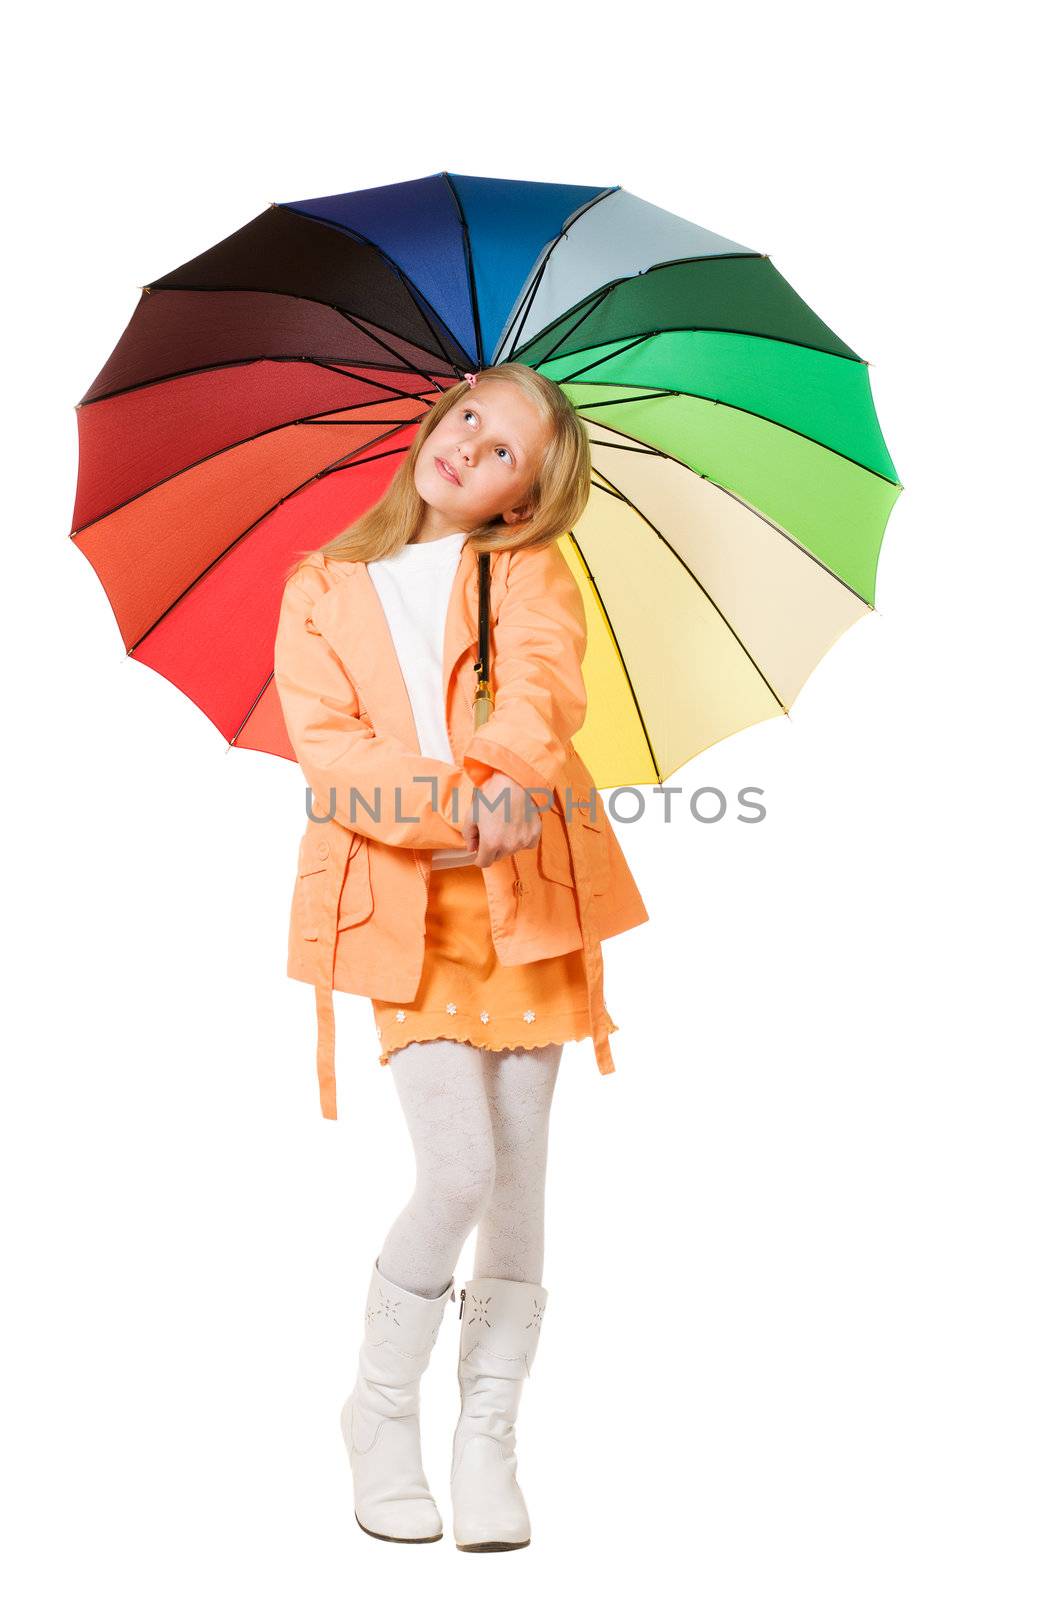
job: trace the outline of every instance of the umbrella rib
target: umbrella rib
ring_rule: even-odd
[[[500,346],[509,342],[512,350],[519,339],[553,252],[572,227],[592,208],[613,193],[619,192],[622,186],[615,185],[601,191],[582,204],[567,218],[563,227],[552,239],[532,280],[525,292],[523,300],[511,314],[507,328],[503,331]],[[519,317],[521,326],[516,326]],[[507,359],[513,359],[512,353]]]
[[[582,564],[584,571],[597,599],[601,613],[620,662],[637,714],[650,758],[659,783],[664,782],[660,769],[653,743],[643,716],[640,703],[629,673],[623,651],[618,640],[598,585],[591,571],[584,552],[573,530],[569,530],[569,536]]]
[[[270,683],[274,677],[274,670],[271,669],[262,687],[255,696],[232,737],[227,743],[228,750],[235,747],[237,741],[257,705],[268,689]]]
[[[320,420],[329,417],[336,408],[331,406],[328,411],[287,419],[219,447],[177,469],[105,510],[79,527],[70,531],[69,537],[75,537],[162,486],[222,455],[276,432],[281,432],[290,427],[326,425]],[[393,397],[423,401],[422,396],[396,391]],[[327,425],[357,427],[359,422],[338,420]],[[380,403],[376,396],[364,402],[367,407]],[[393,428],[378,435],[382,439],[388,437]],[[395,426],[412,426],[412,421],[408,420]],[[369,441],[359,448],[369,448],[373,441]],[[353,406],[345,409],[356,410],[362,406]],[[372,420],[364,425],[372,425]]]
[[[351,381],[367,381],[383,391],[387,398],[421,398],[421,396],[385,383],[377,379],[365,379],[360,373],[356,373],[332,362],[315,360],[313,364],[323,370],[332,372]],[[434,384],[434,379],[409,363],[405,369]],[[295,420],[302,421],[314,420],[318,417],[329,415],[328,411],[310,414]],[[360,409],[362,405],[369,405],[376,402],[372,400],[367,400],[350,409]]]
[[[297,208],[287,207],[307,220],[320,223],[360,242],[379,256],[402,282],[424,325],[437,347],[437,353],[457,376],[458,368],[446,353],[439,339],[438,332],[425,314],[422,303],[423,295],[397,262],[379,243],[348,224],[330,219],[326,222],[306,212],[297,211]],[[459,349],[464,349],[459,338],[444,320],[439,318]],[[334,306],[341,314],[348,317],[359,327],[356,315]],[[419,370],[410,366],[408,370]]]
[[[696,256],[656,262],[636,273],[629,273],[593,291],[588,295],[586,309],[561,335],[557,342],[540,360],[539,365],[551,359],[560,346],[586,321],[588,316],[599,307],[606,297],[637,278],[662,269],[699,262],[715,262],[725,260],[771,260],[770,256],[757,252],[732,252],[714,256]],[[853,352],[848,357],[837,351],[824,351],[821,346],[806,344],[802,341],[781,339],[774,335],[759,333],[752,329],[741,331],[751,337],[763,338],[836,356],[840,359],[851,360],[866,366],[871,364]],[[552,327],[560,328],[571,311],[569,306],[527,342],[532,344],[548,335]],[[693,327],[657,331],[705,331],[738,332],[733,329]],[[776,268],[780,280],[792,289]],[[579,354],[580,350],[573,350],[571,354]],[[514,354],[519,357],[519,350]]]
[[[290,489],[264,510],[203,568],[181,591],[127,650],[127,655],[131,656],[158,625],[212,570],[223,559],[267,517],[275,511],[290,498],[311,483],[339,469],[343,463],[359,455],[360,450],[355,450],[320,469]],[[403,423],[380,437],[385,439],[401,432],[408,424]],[[360,466],[384,457],[372,456],[359,463]],[[384,455],[406,453],[404,449],[384,453]],[[359,449],[371,448],[367,443]]]
[[[550,360],[572,332],[582,324],[598,307],[611,292],[628,279],[619,279],[595,292],[589,300],[585,311],[559,335],[557,342],[534,364],[537,371]],[[558,317],[557,322],[563,320]],[[535,337],[542,337],[541,333]]]
[[[597,410],[616,405],[634,405],[661,398],[677,398],[690,399],[706,405],[720,406],[729,411],[748,416],[771,427],[775,427],[833,455],[843,461],[893,487],[903,490],[902,484],[829,444],[783,422],[731,402],[671,389],[660,389],[634,393],[603,401],[582,401],[575,408],[581,416],[586,411]]]
[[[570,335],[595,311],[610,294],[648,272],[659,268],[699,261],[710,261],[744,259],[749,258],[750,252],[733,252],[718,256],[704,256],[680,258],[670,261],[652,263],[650,267],[635,273],[629,273],[591,291],[588,296],[585,310],[565,330],[551,349],[543,355],[537,366],[549,360]],[[569,307],[536,333],[528,343],[532,344],[546,336],[553,327],[560,328],[573,309]],[[755,252],[756,259],[762,259]]]
[[[334,303],[316,296],[287,290],[255,287],[247,288],[241,285],[225,284],[214,284],[192,285],[188,284],[171,287],[161,290],[152,289],[150,285],[144,286],[144,292],[159,293],[184,293],[193,294],[204,293],[221,295],[229,293],[244,293],[248,294],[275,295],[280,298],[299,301],[324,307],[352,324],[399,360],[408,370],[417,372],[423,376],[427,376],[411,363],[405,360],[399,352],[395,351],[377,334],[365,326],[356,313]],[[400,275],[410,297],[413,301],[420,317],[430,332],[435,343],[439,344],[438,333],[427,320],[417,297],[413,292],[412,287],[402,274],[399,268],[394,269]],[[374,325],[382,327],[384,332],[396,338],[408,339],[407,335],[384,324]],[[458,367],[440,346],[438,354],[456,375]],[[447,331],[455,340],[455,344],[463,350],[460,342],[448,327]],[[209,370],[209,367],[201,369],[194,368],[189,371]],[[100,399],[110,398],[108,395],[96,397]],[[130,385],[131,390],[142,385]],[[383,252],[377,252],[386,260]],[[119,390],[114,393],[128,392]],[[240,363],[234,362],[229,364],[235,365]],[[298,357],[291,359],[305,359]]]
[[[806,546],[755,505],[707,474],[698,472],[687,463],[660,447],[646,445],[637,440],[629,444],[621,444],[613,440],[601,439],[592,442],[601,447],[657,456],[667,460],[683,471],[688,471],[728,496],[778,534],[789,541],[797,551],[820,567],[827,576],[842,587],[870,611],[875,611],[875,606],[856,590]],[[596,471],[604,478],[604,474],[596,467]],[[618,495],[623,499],[622,491],[617,490]],[[620,438],[631,437],[620,434]]]
[[[478,369],[484,366],[482,332],[480,322],[478,300],[475,283],[475,276],[467,220],[464,209],[447,172],[442,172],[442,176],[457,212],[462,232],[463,249],[476,342],[476,352],[475,361]]]
[[[343,358],[339,356],[321,358],[304,355],[280,355],[261,352],[252,355],[173,370],[103,393],[88,401],[78,401],[74,407],[75,411],[103,404],[113,399],[136,393],[142,390],[180,381],[186,378],[269,362],[277,365],[296,364],[310,364],[355,380],[360,375],[350,371],[342,364]],[[433,384],[434,379],[410,362],[405,362],[405,369]],[[353,357],[347,366],[361,366],[363,373],[375,370],[394,370],[390,367],[375,369],[370,362],[362,363]],[[365,379],[390,392],[406,394],[374,379]]]
[[[602,446],[619,451],[657,457],[672,461],[678,466],[685,466],[685,463],[680,462],[666,451],[645,441],[631,440],[630,436],[618,435],[617,439],[610,439],[598,438],[592,442]],[[622,438],[627,438],[631,442],[624,443],[618,442]]]
[[[559,384],[572,383],[586,373],[627,353],[641,344],[665,334],[689,332],[712,332],[716,331],[727,333],[733,330],[690,327],[649,330],[642,334],[633,336],[629,343],[619,348],[611,349],[596,359],[573,371],[552,379]],[[788,425],[767,417],[762,413],[708,396],[689,391],[668,390],[660,392],[667,394],[688,397],[726,406],[730,409],[758,417],[776,426],[788,428]],[[816,347],[802,344],[798,341],[776,339],[774,336],[752,332],[743,332],[740,337],[762,338],[770,342],[790,345],[795,348],[804,348],[833,359],[847,360],[851,358],[840,356],[836,352],[819,351]],[[801,437],[811,437],[800,433],[799,430],[787,429],[797,433]],[[623,380],[613,379],[612,383],[618,383],[623,386]],[[871,467],[864,470],[875,471]],[[593,345],[586,349],[594,349]],[[822,442],[815,439],[816,444]],[[863,463],[853,463],[859,465]]]
[[[595,467],[609,487],[610,491],[616,493],[630,508],[656,535],[680,564],[713,608],[749,661],[782,712],[788,715],[788,711],[782,700],[731,623],[712,596],[672,544],[647,515]]]
[[[650,330],[642,334],[634,336],[627,345],[619,349],[612,349],[595,360],[574,371],[558,377],[552,380],[559,384],[571,383],[596,367],[623,355],[656,336],[662,330]]]
[[[509,326],[511,330],[516,317],[520,316],[522,327],[530,312],[531,306],[545,273],[549,258],[549,252],[535,272],[531,282],[525,292],[523,304],[518,305]],[[513,340],[510,344],[511,354],[505,359],[513,360]],[[503,333],[503,341],[509,341],[509,330]],[[557,241],[553,240],[550,247],[550,253]]]
[[[848,355],[797,339],[791,339],[750,328],[731,328],[715,325],[698,324],[684,325],[678,324],[650,330],[645,334],[632,336],[636,341],[641,338],[674,333],[719,333],[741,338],[755,339],[806,350],[818,355],[849,363],[868,367],[871,363],[855,354]],[[601,340],[596,343],[563,352],[576,356],[599,347]],[[605,359],[610,359],[612,355],[625,353],[621,351],[610,351]],[[610,292],[616,288],[615,284],[610,286]],[[543,361],[548,360],[551,356],[544,356]],[[560,382],[569,380],[555,379]]]
[[[360,451],[355,450],[349,452],[323,467],[306,482],[311,482],[318,477],[323,478],[335,472],[346,470]],[[393,455],[408,454],[409,446],[402,446],[395,449],[382,451],[377,454],[366,456],[358,465],[364,465],[386,459]],[[384,439],[390,435],[383,435]],[[369,448],[369,446],[364,446],[360,448]]]
[[[363,333],[377,343],[398,361],[402,369],[415,374],[438,388],[431,376],[386,343],[386,341],[367,327],[357,315],[342,308],[336,307],[337,313]],[[456,375],[458,369],[441,348],[437,353]],[[434,331],[418,306],[418,311],[430,332],[435,337]]]

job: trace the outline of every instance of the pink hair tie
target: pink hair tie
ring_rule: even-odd
[[[463,377],[470,386],[475,386],[477,379],[477,374],[472,372],[464,372]]]

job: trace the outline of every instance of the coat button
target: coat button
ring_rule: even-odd
[[[328,856],[329,852],[329,845],[323,841],[318,844],[318,851],[319,857],[324,858]]]

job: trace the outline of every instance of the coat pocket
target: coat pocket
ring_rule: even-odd
[[[304,939],[314,940],[319,937],[321,911],[327,872],[331,856],[330,847],[323,828],[316,826],[307,831],[301,842],[300,848],[294,907],[296,922]]]
[[[601,895],[606,893],[610,885],[609,850],[606,833],[605,804],[601,794],[580,787],[573,789],[574,824],[582,827],[590,870],[593,894]]]
[[[572,887],[574,883],[567,836],[562,818],[556,811],[550,810],[540,813],[541,832],[537,847],[538,851],[537,863],[540,875],[547,880]]]
[[[373,899],[370,874],[368,842],[365,835],[353,833],[338,908],[337,932],[365,921],[373,911]]]
[[[302,938],[313,941],[321,937],[325,912],[327,884],[336,882],[332,872],[342,870],[344,875],[338,903],[336,927],[338,931],[365,921],[372,912],[373,903],[366,836],[339,828],[334,832],[316,824],[304,837],[301,844],[295,898],[295,913]],[[347,851],[346,859],[337,867],[337,852]]]

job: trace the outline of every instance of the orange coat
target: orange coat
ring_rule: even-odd
[[[461,824],[484,814],[485,800],[473,811],[473,791],[497,769],[535,793],[538,806],[551,799],[537,844],[483,868],[494,945],[501,965],[524,963],[584,948],[595,1059],[602,1074],[614,1071],[608,1039],[600,942],[649,918],[590,773],[570,743],[587,711],[582,665],[588,637],[580,588],[555,544],[533,551],[495,551],[491,556],[491,677],[495,704],[488,721],[474,731],[473,704],[478,637],[477,556],[464,544],[446,612],[441,685],[454,764],[423,756],[390,628],[365,562],[339,561],[316,553],[304,560],[285,584],[275,645],[275,679],[288,735],[314,798],[314,811],[301,842],[289,926],[288,976],[315,985],[318,1023],[317,1067],[322,1114],[336,1118],[332,989],[396,1001],[416,997],[425,955],[426,906],[432,849],[466,847]]]

